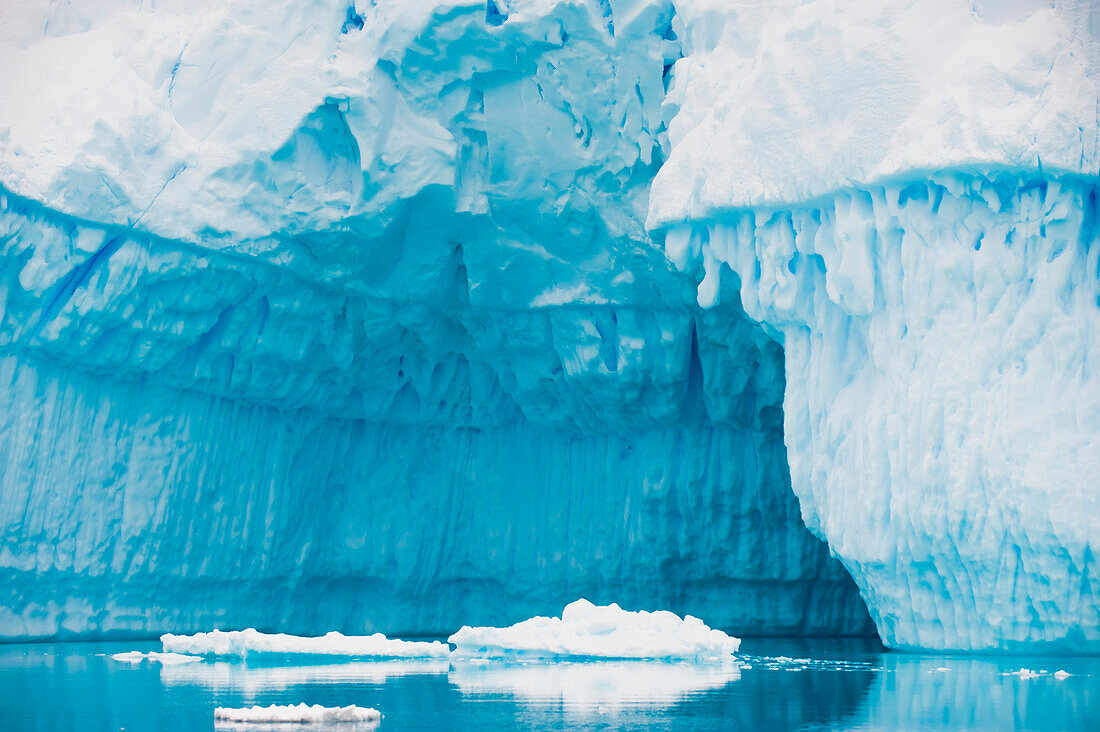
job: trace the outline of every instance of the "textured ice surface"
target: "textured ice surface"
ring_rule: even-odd
[[[505,628],[474,627],[464,626],[447,640],[456,646],[453,655],[457,658],[499,658],[519,660],[534,658],[581,658],[730,660],[739,647],[741,640],[709,627],[697,618],[689,616],[682,618],[668,611],[625,611],[616,604],[598,606],[582,599],[566,605],[560,617],[534,617]]]
[[[285,656],[318,655],[348,657],[415,658],[446,657],[450,651],[447,645],[438,641],[418,642],[390,639],[379,633],[369,636],[347,636],[335,631],[319,637],[303,637],[284,634],[265,634],[252,629],[240,631],[213,631],[188,635],[165,634],[160,638],[165,651],[207,656],[246,658],[251,655],[268,654]]]
[[[1100,634],[1095,585],[1097,440],[1096,259],[1100,25],[1094,2],[641,0],[316,1],[15,4],[0,29],[0,340],[0,638],[256,626],[297,632],[448,633],[461,622],[498,626],[557,609],[568,596],[668,608],[744,632],[856,632],[866,620],[852,585],[800,523],[786,461],[806,520],[854,574],[885,641],[900,647],[1095,649]]]

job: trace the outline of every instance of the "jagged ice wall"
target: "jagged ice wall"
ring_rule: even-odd
[[[343,2],[300,3],[64,2],[0,9],[0,130],[0,400],[0,637],[81,636],[251,625],[294,632],[365,631],[435,633],[555,611],[573,596],[688,612],[738,632],[861,633],[868,619],[857,586],[884,640],[897,647],[1095,650],[1100,638],[1095,570],[1098,446],[1097,48],[1098,20],[1089,3],[769,3],[629,1]]]

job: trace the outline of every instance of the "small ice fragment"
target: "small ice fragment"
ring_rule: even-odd
[[[1056,679],[1063,680],[1073,675],[1063,670],[1058,670],[1053,674]]]
[[[320,705],[308,705],[303,703],[296,705],[271,705],[267,707],[256,706],[240,708],[231,708],[219,707],[214,710],[214,720],[238,723],[295,723],[302,724],[358,722],[378,722],[382,716],[378,710],[372,708],[353,706],[327,708]]]
[[[353,657],[399,658],[446,657],[450,647],[438,641],[416,642],[391,639],[380,633],[367,636],[347,636],[334,631],[320,637],[305,637],[282,634],[265,634],[250,628],[242,631],[214,631],[189,635],[165,634],[160,638],[165,650],[208,656],[227,656],[245,658],[250,654],[261,653],[284,655],[319,655]]]
[[[165,665],[171,665],[195,662],[203,659],[199,656],[182,654],[170,652],[166,653],[154,652],[144,653],[137,651],[132,651],[114,654],[110,657],[116,661],[132,663],[136,664],[146,660],[153,662],[158,662]]]
[[[501,658],[506,659],[557,658],[670,659],[702,661],[724,661],[732,658],[739,648],[740,640],[721,631],[710,628],[697,618],[690,616],[682,618],[668,611],[624,611],[616,604],[597,606],[583,599],[565,606],[561,618],[535,617],[505,628],[465,626],[447,640],[457,646],[451,658]]]
[[[939,667],[930,670],[929,673],[946,673],[952,670],[948,667]]]
[[[1032,679],[1041,677],[1043,673],[1033,671],[1027,668],[1022,668],[1014,672],[1008,672],[1002,675],[1010,676],[1016,676],[1022,679]]]

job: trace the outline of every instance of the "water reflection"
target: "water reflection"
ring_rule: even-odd
[[[136,644],[76,644],[0,645],[0,730],[212,730],[214,707],[306,703],[331,707],[352,704],[377,708],[384,716],[380,730],[516,729],[758,729],[871,730],[910,729],[957,730],[1092,730],[1100,716],[1100,658],[1022,658],[920,656],[886,653],[874,647],[828,643],[785,643],[747,640],[738,665],[718,666],[632,662],[542,664],[450,664],[445,660],[291,664],[275,663],[204,662],[172,666],[119,663],[104,655],[134,649]],[[1028,667],[1038,678],[1007,674]],[[1063,669],[1072,676],[1059,679],[1053,673]]]
[[[379,728],[381,722],[352,722],[316,723],[287,722],[279,723],[261,723],[251,722],[245,723],[216,720],[213,727],[216,732],[373,732]]]
[[[246,701],[258,698],[273,690],[283,690],[298,686],[318,684],[382,684],[395,677],[418,675],[442,675],[448,672],[450,665],[446,658],[417,660],[362,661],[320,663],[313,665],[296,665],[231,661],[206,662],[160,667],[160,677],[165,685],[188,685],[199,686],[217,692],[233,691]]]
[[[1093,730],[1100,728],[1100,659],[1087,657],[1069,658],[1025,658],[918,656],[889,653],[881,658],[881,671],[851,729],[1008,730],[1012,729]],[[1021,668],[1032,669],[1033,679],[1015,673]],[[1054,674],[1061,669],[1074,675],[1058,679]]]
[[[618,713],[625,709],[667,709],[703,691],[721,688],[741,677],[738,664],[701,664],[628,661],[607,661],[517,664],[462,662],[456,661],[448,675],[448,680],[466,695],[508,695],[536,710],[562,709],[570,717],[579,718]]]

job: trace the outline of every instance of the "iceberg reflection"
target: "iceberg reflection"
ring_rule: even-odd
[[[447,677],[463,695],[490,696],[508,695],[534,710],[561,709],[569,715],[613,714],[626,709],[658,710],[668,708],[698,693],[723,687],[741,677],[737,663],[701,663],[644,661],[590,661],[539,663],[478,662],[456,661]]]
[[[261,665],[236,662],[208,662],[162,667],[160,677],[165,686],[182,685],[197,686],[216,691],[235,691],[249,698],[273,690],[282,690],[305,684],[328,684],[332,685],[362,683],[381,684],[394,677],[421,675],[440,675],[448,673],[449,665],[447,659],[426,659],[422,660],[403,660],[319,663],[314,665]]]

